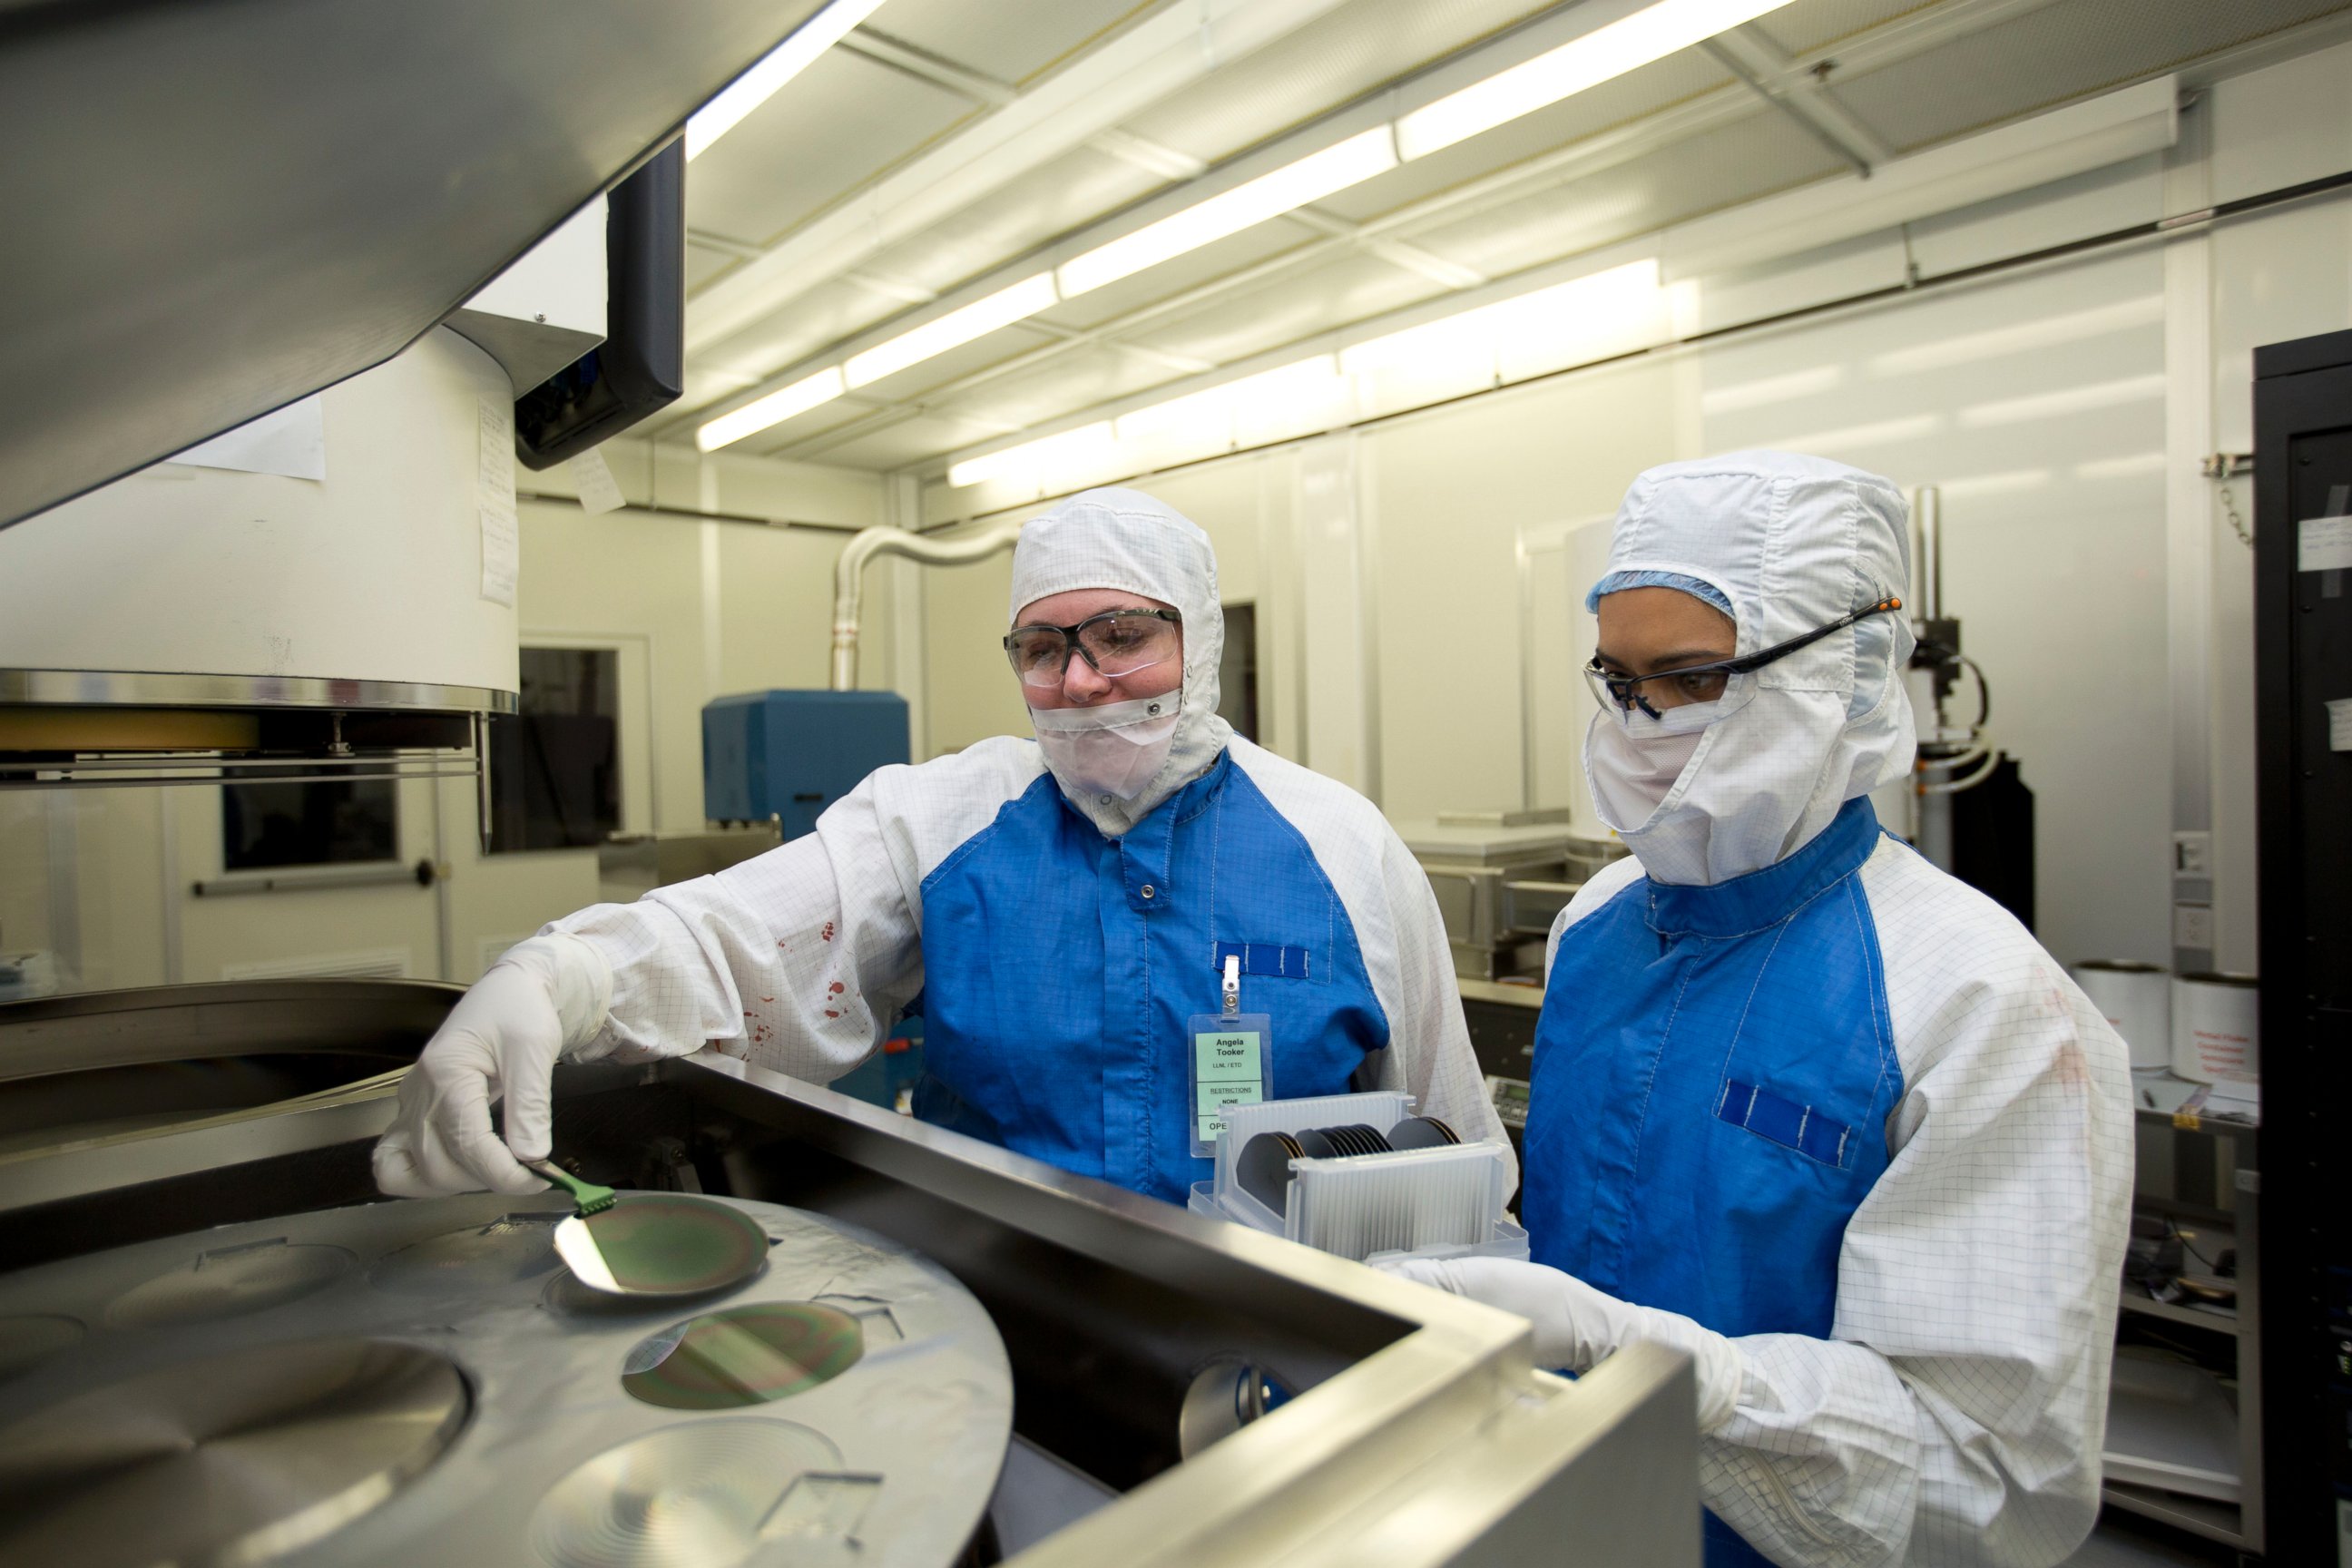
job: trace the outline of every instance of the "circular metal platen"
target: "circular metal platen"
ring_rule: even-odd
[[[737,1417],[669,1427],[609,1449],[571,1472],[541,1500],[530,1531],[541,1555],[561,1568],[730,1568],[774,1542],[798,1538],[809,1542],[851,1536],[873,1488],[856,1485],[865,1478],[837,1475],[841,1456],[821,1434],[790,1422]]]
[[[864,1337],[857,1320],[835,1309],[805,1301],[739,1307],[688,1320],[638,1342],[625,1362],[621,1384],[635,1399],[664,1408],[692,1410],[740,1408],[782,1399],[828,1382],[856,1363],[863,1353]]]
[[[87,1331],[81,1321],[68,1316],[42,1314],[0,1318],[0,1381],[26,1370],[53,1354],[80,1342]]]
[[[289,1243],[282,1237],[202,1252],[189,1265],[149,1280],[120,1296],[106,1310],[106,1321],[113,1326],[149,1328],[202,1323],[258,1311],[304,1298],[340,1279],[356,1262],[352,1253],[335,1246]]]
[[[482,1225],[453,1230],[399,1249],[382,1258],[369,1272],[369,1282],[380,1289],[405,1294],[470,1294],[532,1279],[555,1268],[560,1261],[554,1247],[555,1227],[563,1215],[556,1212],[509,1214]]]
[[[611,1294],[648,1297],[680,1297],[706,1294],[737,1286],[758,1272],[766,1257],[770,1241],[758,1224],[740,1209],[690,1195],[659,1193],[624,1193],[613,1207],[593,1215],[567,1217],[556,1228],[554,1246],[581,1284]]]
[[[1399,1121],[1387,1134],[1387,1142],[1392,1150],[1423,1149],[1452,1146],[1460,1143],[1460,1137],[1446,1122],[1433,1117],[1414,1117]]]
[[[389,1499],[446,1448],[467,1418],[468,1393],[455,1367],[444,1357],[398,1342],[337,1339],[259,1346],[166,1367],[82,1394],[0,1430],[0,1562],[74,1563],[84,1568],[174,1563],[257,1563],[310,1545]]]

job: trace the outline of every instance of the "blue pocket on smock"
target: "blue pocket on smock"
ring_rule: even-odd
[[[1822,1163],[1843,1169],[1849,1165],[1854,1142],[1851,1125],[1761,1087],[1727,1078],[1715,1113],[1716,1117]]]

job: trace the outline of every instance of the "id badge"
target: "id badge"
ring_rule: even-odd
[[[1191,1048],[1193,1126],[1192,1152],[1197,1158],[1213,1155],[1222,1127],[1219,1114],[1226,1106],[1255,1104],[1265,1100],[1271,1041],[1270,1016],[1245,1014],[1205,1014],[1192,1016],[1186,1029]]]

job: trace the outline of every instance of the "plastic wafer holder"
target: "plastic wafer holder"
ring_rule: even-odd
[[[1286,1201],[1279,1214],[1242,1184],[1236,1171],[1240,1154],[1257,1135],[1360,1125],[1384,1135],[1412,1116],[1413,1099],[1398,1090],[1226,1106],[1213,1181],[1193,1185],[1188,1205],[1192,1211],[1245,1225],[1359,1261],[1379,1252],[1444,1258],[1477,1255],[1525,1259],[1529,1254],[1527,1233],[1504,1216],[1510,1185],[1506,1147],[1485,1142],[1335,1157],[1292,1157]]]

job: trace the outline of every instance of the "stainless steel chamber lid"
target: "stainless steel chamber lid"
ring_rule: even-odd
[[[80,1511],[58,1522],[105,1550],[27,1557],[0,1533],[0,1561],[163,1561],[237,1560],[309,1564],[631,1563],[854,1561],[879,1568],[951,1563],[985,1511],[1011,1433],[1011,1372],[994,1324],[962,1285],[920,1255],[851,1225],[780,1205],[709,1197],[758,1230],[767,1258],[749,1281],[690,1300],[642,1300],[586,1291],[556,1257],[552,1233],[571,1211],[557,1202],[483,1196],[364,1205],[163,1238],[0,1275],[0,1431],[26,1452],[94,1430],[89,1412],[176,1432],[190,1389],[218,1384],[223,1367],[326,1364],[357,1343],[445,1364],[464,1391],[466,1415],[435,1459],[404,1461],[382,1506],[281,1535],[239,1514],[162,1542],[134,1521]],[[240,1485],[299,1498],[333,1495],[345,1469],[314,1472],[303,1443],[270,1439],[235,1449]],[[329,1425],[378,1407],[357,1392],[315,1404]],[[205,1274],[224,1270],[191,1310],[175,1310]],[[285,1409],[299,1413],[300,1378],[288,1373]],[[233,1552],[196,1550],[205,1541],[248,1542]],[[0,1497],[19,1484],[0,1463]]]

